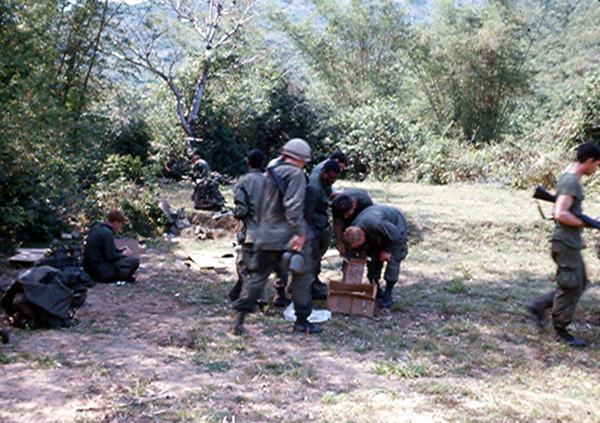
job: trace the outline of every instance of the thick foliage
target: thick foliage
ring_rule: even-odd
[[[350,110],[340,115],[335,122],[332,136],[338,136],[337,145],[351,157],[351,163],[348,172],[361,179],[367,174],[371,174],[377,178],[388,179],[399,179],[408,166],[409,157],[406,153],[411,143],[415,142],[414,136],[406,122],[402,120],[398,107],[389,102],[375,102],[375,103]]]
[[[151,152],[151,137],[150,130],[146,122],[140,119],[137,119],[122,125],[113,135],[106,146],[109,153],[123,156],[128,155],[140,159],[142,163],[147,163]]]
[[[600,82],[597,80],[593,80],[588,85],[583,93],[579,96],[580,102],[579,112],[577,117],[574,122],[573,135],[573,141],[578,144],[584,142],[591,141],[600,144]]]
[[[94,0],[74,1],[70,0],[52,1],[11,0],[0,4],[0,143],[2,154],[1,198],[3,205],[0,228],[3,246],[20,243],[44,242],[74,222],[79,213],[77,207],[86,189],[99,180],[97,163],[101,162],[113,148],[132,148],[133,134],[127,140],[115,134],[113,143],[108,143],[113,137],[111,120],[91,112],[91,105],[99,99],[98,94],[104,63],[99,56],[99,44],[104,38],[113,3]],[[141,140],[131,152],[144,157],[144,152],[138,148],[148,140]],[[140,170],[130,165],[129,173],[134,174]]]
[[[352,0],[344,3],[328,0],[312,0],[315,12],[311,18],[300,20],[295,16],[285,17],[279,13],[277,21],[299,50],[308,60],[308,64],[324,84],[335,103],[341,107],[358,107],[372,100],[395,96],[405,77],[405,65],[402,52],[407,42],[408,24],[404,10],[395,1],[368,1]]]
[[[0,246],[0,253],[7,252],[17,243],[46,241],[57,235],[62,227],[63,222],[55,205],[48,194],[48,184],[43,178],[43,173],[36,163],[29,161],[22,157],[4,140],[0,137],[0,195],[3,211],[0,215],[0,231],[2,242]]]
[[[298,137],[306,139],[312,146],[314,159],[324,156],[325,144],[326,114],[323,109],[316,106],[316,102],[310,102],[302,92],[271,67],[267,65],[267,69],[245,69],[240,73],[210,80],[210,89],[206,93],[198,119],[196,130],[199,141],[195,149],[210,165],[212,170],[235,175],[246,172],[244,158],[250,149],[259,148],[270,158],[277,156],[280,148],[289,138]],[[174,137],[173,129],[176,125],[173,113],[159,105],[153,106],[150,123],[158,135],[154,142],[154,148],[161,157],[156,161],[164,162],[168,152],[173,152],[181,158],[187,153],[182,150],[183,141]],[[164,93],[163,88],[157,87],[156,95],[161,98]]]
[[[423,90],[435,115],[439,131],[455,124],[462,138],[476,144],[489,142],[497,138],[502,132],[514,99],[527,93],[530,74],[523,66],[525,59],[527,27],[517,14],[501,6],[499,2],[477,9],[461,8],[454,2],[446,2],[432,19],[436,24],[420,30],[412,48],[408,51],[414,70],[419,78]]]
[[[83,203],[79,206],[83,213],[83,220],[89,224],[104,220],[109,210],[118,209],[123,211],[127,218],[124,232],[132,235],[136,234],[147,237],[159,234],[166,224],[164,214],[158,206],[155,188],[150,182],[143,185],[139,183],[146,178],[139,158],[133,158],[129,156],[123,156],[111,155],[101,167],[100,179],[90,187],[82,198]]]

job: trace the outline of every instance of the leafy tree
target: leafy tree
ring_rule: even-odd
[[[528,92],[530,74],[524,66],[528,44],[527,28],[517,14],[495,2],[491,5],[475,9],[459,7],[455,1],[442,3],[438,14],[432,17],[432,21],[418,31],[419,36],[408,51],[413,67],[437,121],[438,131],[456,125],[465,139],[473,143],[484,143],[496,138],[507,121],[507,114],[511,106],[511,100]]]
[[[169,0],[148,1],[148,7],[144,9],[141,24],[135,28],[129,27],[125,28],[124,40],[114,45],[113,55],[151,73],[165,82],[172,95],[173,107],[177,114],[179,122],[187,137],[197,139],[197,126],[206,86],[211,70],[239,66],[243,63],[237,56],[242,29],[255,15],[253,11],[255,0],[210,0],[206,1],[194,0],[177,1]]]
[[[395,97],[404,79],[406,63],[403,52],[408,36],[408,23],[404,10],[393,0],[373,1],[352,0],[342,3],[331,0],[311,0],[315,10],[313,18],[300,21],[294,16],[277,15],[276,20],[298,48],[306,57],[311,68],[325,84],[336,103],[343,107],[355,107],[377,98]]]
[[[149,160],[151,149],[151,137],[150,129],[147,123],[140,119],[135,119],[125,124],[121,125],[117,131],[113,134],[107,146],[110,153],[116,154],[121,156],[128,155],[139,159],[145,163]]]
[[[108,120],[90,112],[92,106],[98,99],[104,65],[99,54],[110,21],[118,11],[119,6],[105,0],[8,0],[0,4],[0,144],[3,154],[0,193],[5,210],[0,227],[0,236],[14,243],[40,241],[53,236],[67,224],[74,213],[71,207],[81,193],[79,179],[86,180],[89,175],[80,169],[91,169],[90,163],[106,154],[102,146],[110,133]]]

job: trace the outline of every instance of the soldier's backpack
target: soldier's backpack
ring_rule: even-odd
[[[45,328],[57,328],[70,326],[74,312],[75,304],[82,301],[81,288],[76,292],[68,286],[80,286],[85,283],[80,280],[85,277],[72,272],[68,280],[62,272],[50,266],[41,266],[24,270],[18,274],[0,300],[0,305],[10,317],[11,324],[17,327],[34,329]]]

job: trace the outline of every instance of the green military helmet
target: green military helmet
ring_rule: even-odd
[[[281,152],[282,155],[285,155],[304,162],[310,162],[311,158],[311,149],[308,143],[302,139],[298,138],[295,138],[290,140],[282,147]]]

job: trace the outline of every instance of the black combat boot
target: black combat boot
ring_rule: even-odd
[[[388,286],[387,286],[381,298],[381,302],[380,304],[382,308],[384,308],[388,309],[392,306],[393,300],[392,292],[393,288],[394,287]]]
[[[534,319],[538,328],[540,329],[544,329],[547,321],[546,316],[546,309],[538,300],[529,301],[523,304],[527,310],[528,310]]]
[[[311,288],[311,295],[313,300],[326,300],[327,298],[327,285],[321,282],[317,279],[312,283]]]
[[[237,336],[246,334],[247,332],[243,324],[244,324],[244,320],[247,313],[244,311],[237,311],[232,324],[231,326],[231,330],[232,334]]]
[[[306,320],[298,320],[294,323],[293,330],[295,332],[301,332],[307,334],[315,334],[320,333],[323,331],[323,327],[311,323]]]
[[[290,303],[291,301],[286,297],[285,292],[285,287],[278,287],[277,286],[275,295],[273,299],[273,306],[275,307],[282,308],[287,307]]]
[[[567,329],[561,328],[555,328],[556,338],[557,342],[561,342],[573,347],[586,347],[587,345],[586,341],[582,339],[573,337],[568,331]]]
[[[0,330],[0,338],[2,339],[2,343],[6,345],[9,341],[9,332],[8,328],[4,328]]]
[[[228,296],[231,301],[234,301],[238,299],[242,290],[243,282],[240,278],[238,280],[232,289],[229,291]]]

